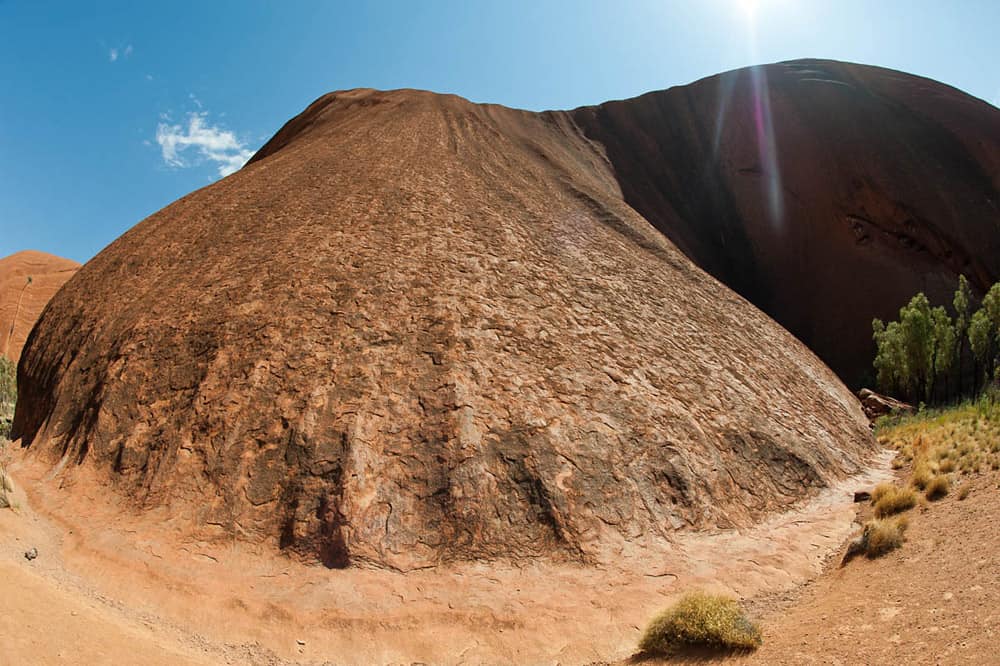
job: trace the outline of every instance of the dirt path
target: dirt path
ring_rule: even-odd
[[[50,578],[40,575],[17,563],[2,561],[0,565],[4,601],[0,618],[3,664],[115,664],[138,663],[152,665],[180,665],[213,663],[203,656],[178,644],[171,636],[165,636],[152,625],[137,622],[99,602],[91,602],[74,590],[62,589]]]
[[[712,657],[701,655],[667,660],[647,659],[640,662],[649,666],[671,663],[746,665],[820,665],[843,666],[887,664],[1000,664],[1000,541],[995,527],[1000,519],[1000,475],[995,472],[972,480],[967,498],[959,501],[955,492],[939,502],[912,511],[905,546],[877,560],[856,559],[841,569],[835,560],[822,576],[787,594],[766,595],[751,603],[751,614],[759,619],[764,635],[763,647],[750,656]],[[623,659],[622,665],[635,662]]]
[[[161,626],[152,618],[145,618],[77,584],[45,547],[50,543],[41,532],[37,522],[7,510],[0,512],[0,619],[0,664],[103,664],[194,665],[216,663],[205,651],[186,644],[176,633]],[[39,548],[41,555],[32,562],[23,556],[29,548]]]
[[[806,590],[800,602],[765,623],[765,642],[758,654],[737,663],[760,664],[884,664],[895,663],[958,664],[1000,664],[1000,535],[996,532],[1000,513],[1000,476],[995,473],[973,480],[968,498],[960,501],[954,493],[926,509],[913,512],[904,547],[878,560],[857,559],[844,568],[833,569]]]
[[[32,492],[19,491],[20,515],[0,512],[0,593],[14,599],[1,623],[5,635],[22,637],[0,646],[3,656],[34,663],[59,663],[68,654],[86,654],[90,663],[122,663],[140,655],[142,663],[467,663],[584,663],[630,656],[647,618],[692,585],[720,588],[744,597],[791,590],[820,572],[826,559],[850,534],[855,513],[850,493],[887,476],[888,457],[884,455],[866,475],[845,481],[796,509],[749,530],[687,535],[671,543],[623,543],[615,565],[592,566],[498,563],[401,572],[359,569],[332,571],[276,558],[230,542],[187,542],[173,536],[168,515],[147,515],[140,519],[124,516],[106,501],[107,491],[77,474],[72,491],[59,490],[29,466],[14,464],[14,473]],[[22,554],[31,545],[42,554],[29,564]]]

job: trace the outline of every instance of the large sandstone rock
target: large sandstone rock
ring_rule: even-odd
[[[15,433],[34,455],[70,476],[79,465],[96,468],[135,509],[167,505],[176,528],[255,540],[337,567],[357,562],[408,569],[456,559],[549,557],[583,561],[607,559],[626,541],[663,540],[683,528],[745,525],[856,469],[874,446],[857,400],[809,350],[759,311],[700,270],[624,202],[612,165],[567,113],[534,114],[422,92],[356,90],[325,95],[285,127],[238,173],[176,202],[136,226],[81,269],[52,302],[25,351]]]
[[[872,376],[871,319],[892,320],[915,293],[923,290],[935,304],[950,303],[959,274],[965,274],[981,294],[1000,278],[1000,109],[938,82],[881,68],[821,60],[804,60],[733,71],[669,90],[577,110],[573,115],[588,136],[605,147],[626,201],[702,267],[766,312],[810,347],[848,383],[859,389]]]
[[[16,364],[19,360],[22,347],[37,319],[50,299],[80,266],[77,262],[41,252],[28,250],[0,259],[0,355],[5,355]]]

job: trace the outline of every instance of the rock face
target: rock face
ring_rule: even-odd
[[[803,60],[729,72],[680,87],[575,111],[573,115],[588,137],[605,147],[626,201],[667,236],[696,263],[766,312],[810,347],[848,383],[859,389],[871,370],[874,348],[871,338],[871,319],[895,319],[899,308],[921,290],[936,304],[949,303],[961,273],[982,293],[1000,278],[1000,109],[935,81],[880,68],[819,60]]]
[[[879,394],[869,389],[861,389],[858,393],[858,397],[861,403],[863,411],[870,420],[874,420],[883,415],[894,413],[911,413],[915,411],[913,406],[890,397]]]
[[[25,351],[15,431],[30,453],[72,475],[79,465],[95,468],[136,508],[168,506],[175,527],[260,541],[334,568],[359,563],[408,569],[452,560],[543,557],[587,562],[611,558],[629,541],[666,540],[677,528],[745,525],[856,469],[875,446],[856,399],[809,350],[758,310],[704,273],[624,202],[613,165],[567,113],[528,113],[425,92],[356,90],[325,95],[282,129],[242,171],[174,203],[136,226],[81,269],[50,304]]]
[[[79,264],[73,261],[37,251],[21,251],[0,260],[0,354],[17,363],[28,335],[45,306],[62,285],[78,270]]]

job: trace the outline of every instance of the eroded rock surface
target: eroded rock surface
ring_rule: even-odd
[[[626,201],[702,267],[759,307],[799,338],[856,390],[872,379],[871,319],[892,320],[915,293],[923,290],[935,304],[950,304],[960,273],[982,294],[1000,278],[1000,109],[933,80],[881,68],[823,60],[802,60],[728,72],[684,86],[574,111],[573,116],[589,137],[605,147]]]
[[[356,90],[325,95],[289,124],[240,172],[178,201],[142,222],[89,262],[50,304],[24,354],[15,434],[33,454],[70,477],[79,465],[97,468],[135,509],[168,505],[173,529],[266,543],[335,568],[360,563],[409,569],[452,560],[541,557],[589,562],[613,558],[626,542],[669,539],[678,528],[746,525],[853,471],[874,448],[867,423],[853,395],[793,336],[699,269],[625,202],[611,163],[567,113],[533,114],[425,92]]]

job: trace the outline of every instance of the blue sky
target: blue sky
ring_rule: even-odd
[[[326,91],[356,87],[423,88],[526,109],[570,108],[678,85],[736,67],[803,57],[824,57],[885,66],[937,79],[998,105],[1000,93],[1000,4],[997,0],[909,1],[682,0],[485,2],[276,2],[43,2],[36,0],[0,0],[0,257],[30,247],[85,261],[142,218],[235,168],[285,122]]]

